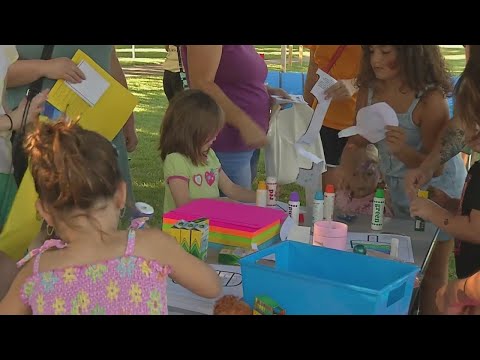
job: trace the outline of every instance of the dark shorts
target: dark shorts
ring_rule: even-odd
[[[346,145],[348,138],[338,138],[338,133],[341,131],[323,126],[321,127],[320,134],[324,150],[324,154],[327,165],[332,166],[339,166],[340,160],[343,150]]]
[[[163,85],[165,94],[169,102],[174,96],[176,94],[179,92],[183,91],[183,84],[179,72],[173,72],[166,70],[164,71],[163,80]]]

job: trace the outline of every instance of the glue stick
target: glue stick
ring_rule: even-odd
[[[415,218],[415,225],[414,230],[417,231],[425,231],[425,220],[417,216]],[[419,190],[417,195],[418,197],[428,199],[429,195],[428,191],[420,190]]]

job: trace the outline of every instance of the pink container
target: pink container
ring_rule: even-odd
[[[348,226],[343,223],[332,221],[319,221],[314,224],[313,245],[319,246],[323,246],[328,248],[340,250],[346,250],[347,238]]]

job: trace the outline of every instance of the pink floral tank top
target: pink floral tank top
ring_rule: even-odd
[[[39,272],[39,265],[41,254],[52,247],[63,248],[68,246],[60,240],[49,240],[41,247],[30,252],[25,258],[18,262],[18,267],[34,257],[34,274],[27,279],[21,290],[21,297],[24,303],[31,308],[34,315],[50,315],[77,314],[108,315],[131,314],[144,315],[148,314],[157,315],[168,315],[166,289],[167,281],[166,277],[172,272],[170,266],[161,265],[156,261],[134,256],[135,240],[135,232],[132,228],[129,232],[126,252],[121,257],[90,265],[82,265],[43,272]]]

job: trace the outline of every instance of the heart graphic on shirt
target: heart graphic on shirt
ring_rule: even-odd
[[[201,186],[202,184],[202,178],[201,174],[196,174],[198,175],[194,175],[193,179],[194,183],[198,186]]]
[[[215,173],[212,168],[211,171],[209,171],[205,172],[205,178],[208,185],[211,186],[214,184],[216,176],[215,177]]]

